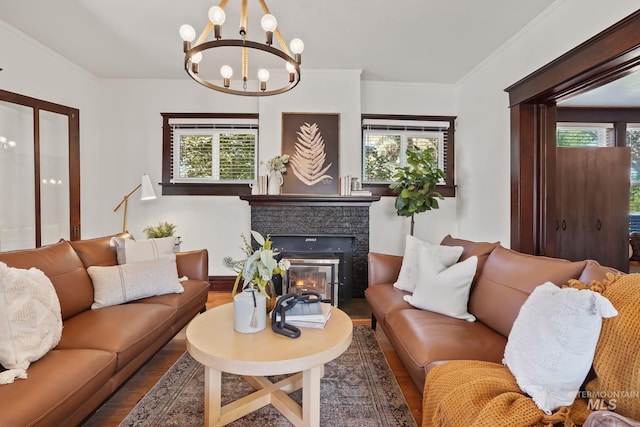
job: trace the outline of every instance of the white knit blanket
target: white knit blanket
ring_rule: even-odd
[[[39,359],[59,343],[62,332],[62,320],[60,304],[54,288],[49,278],[40,270],[33,268],[26,270],[9,267],[0,261],[0,364],[8,370],[0,372],[0,385],[12,383],[16,378],[27,378],[27,369],[31,363]]]

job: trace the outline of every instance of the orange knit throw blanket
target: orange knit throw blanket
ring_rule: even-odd
[[[570,407],[562,407],[551,415],[547,415],[537,407],[531,398],[521,392],[514,378],[506,366],[489,362],[460,360],[445,363],[434,368],[429,372],[425,384],[423,404],[423,427],[500,427],[551,426],[555,424],[563,424],[568,427],[583,424],[589,412],[584,401],[578,400]]]

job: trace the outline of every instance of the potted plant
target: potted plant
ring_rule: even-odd
[[[266,312],[272,310],[277,298],[273,288],[272,277],[277,274],[282,277],[291,264],[286,260],[276,261],[278,252],[272,248],[272,242],[268,234],[265,239],[259,232],[251,230],[251,234],[254,240],[258,243],[259,247],[255,250],[243,234],[242,238],[244,244],[242,248],[247,258],[243,260],[236,261],[229,257],[225,257],[223,261],[226,266],[233,269],[237,274],[232,293],[234,301],[234,327],[239,332],[256,332],[264,328]],[[236,295],[241,279],[243,283],[241,288],[243,292]]]
[[[267,287],[273,275],[277,274],[283,276],[285,271],[289,269],[289,262],[285,260],[276,261],[278,253],[277,250],[272,249],[272,242],[268,234],[266,238],[256,231],[251,230],[251,234],[254,240],[258,243],[259,247],[255,250],[244,235],[242,235],[243,244],[242,248],[247,258],[240,260],[234,260],[230,257],[225,257],[223,260],[224,265],[234,270],[237,274],[232,293],[234,296],[237,291],[240,280],[244,281],[241,289],[251,286],[257,289],[266,297],[271,297],[267,292]]]
[[[173,236],[176,228],[176,225],[166,222],[161,222],[156,226],[150,226],[146,227],[143,231],[146,235],[148,239],[157,238],[169,237]]]
[[[445,176],[443,171],[437,167],[437,153],[433,147],[422,149],[415,146],[407,149],[407,166],[398,169],[393,178],[395,182],[388,187],[396,194],[395,206],[398,216],[411,216],[411,223],[410,234],[413,235],[414,230],[415,214],[430,210],[439,208],[438,199],[443,200],[443,196],[436,190],[437,184],[443,180]]]

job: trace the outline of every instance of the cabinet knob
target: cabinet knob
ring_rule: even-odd
[[[564,220],[562,220],[562,230],[565,231],[567,227],[566,226],[566,221]]]
[[[597,230],[601,230],[602,226],[601,220],[599,218],[596,223],[596,226]]]

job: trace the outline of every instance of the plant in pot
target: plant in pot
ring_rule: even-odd
[[[272,279],[274,275],[283,276],[291,264],[286,260],[277,261],[278,251],[272,247],[272,242],[269,235],[265,237],[257,231],[251,230],[251,235],[259,246],[255,249],[243,234],[243,248],[246,258],[242,260],[234,260],[230,257],[225,257],[223,261],[224,265],[234,270],[237,275],[232,292],[234,299],[234,322],[236,329],[240,332],[254,332],[263,328],[267,312],[272,310],[277,298],[273,286]],[[242,300],[246,298],[242,293],[235,295],[242,280],[241,290],[245,292],[252,290],[251,297],[248,301],[250,309],[253,308],[251,318],[248,322],[239,317],[240,308],[247,304]],[[266,313],[258,313],[258,306],[264,307]],[[259,300],[264,300],[264,304],[257,299],[259,293]],[[253,307],[250,306],[253,299]]]
[[[149,226],[144,229],[143,230],[148,239],[157,238],[170,237],[174,235],[175,230],[177,226],[171,223],[167,222],[161,222],[156,226]]]
[[[157,226],[147,226],[143,231],[148,239],[160,238],[173,237],[177,227],[176,225],[168,222],[159,222]],[[181,241],[179,236],[175,240],[174,252],[179,252]]]
[[[445,176],[443,171],[437,167],[437,154],[435,148],[429,147],[423,149],[416,146],[407,149],[406,153],[407,159],[407,166],[398,169],[393,177],[395,181],[389,187],[396,195],[395,207],[398,215],[411,217],[410,235],[414,233],[415,214],[439,208],[438,200],[444,200],[443,196],[436,190],[437,184],[443,180]]]

